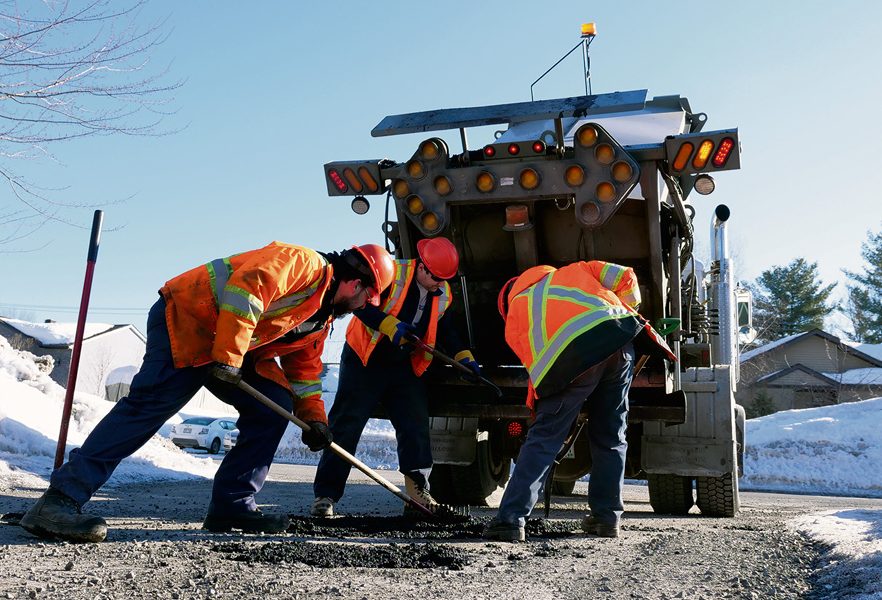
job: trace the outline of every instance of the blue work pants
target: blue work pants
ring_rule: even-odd
[[[626,425],[628,406],[628,393],[632,379],[634,358],[633,345],[629,343],[604,361],[592,367],[561,392],[537,399],[535,406],[536,417],[520,450],[515,467],[500,504],[497,517],[499,521],[524,526],[526,521],[538,499],[540,490],[548,472],[584,404],[587,411],[587,430],[592,460],[589,488],[589,504],[593,516],[603,523],[617,524],[623,510],[622,494],[627,446]]]
[[[164,298],[153,304],[148,316],[146,353],[141,368],[132,381],[129,395],[119,401],[95,427],[80,448],[71,450],[68,461],[51,474],[50,484],[82,505],[109,479],[117,465],[144,445],[170,417],[182,409],[203,385],[219,398],[235,407],[239,413],[237,424],[239,435],[236,445],[226,454],[215,476],[209,512],[221,515],[256,509],[254,495],[262,488],[277,448],[288,422],[233,385],[222,382],[211,376],[211,366],[174,368],[166,322]],[[276,383],[259,376],[246,366],[243,370],[245,380],[288,411],[292,409],[292,397],[289,391]]]
[[[341,355],[339,387],[328,416],[330,429],[335,442],[354,455],[365,426],[381,401],[395,430],[400,471],[415,480],[418,485],[427,486],[427,474],[432,465],[427,397],[423,382],[414,374],[409,358],[404,355],[398,360],[364,364],[347,343]],[[315,497],[329,497],[336,503],[343,495],[351,465],[329,450],[324,450],[317,469],[314,484]]]

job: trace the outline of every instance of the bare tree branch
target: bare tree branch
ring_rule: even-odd
[[[163,136],[175,131],[162,128],[164,119],[175,112],[171,105],[173,92],[182,85],[182,81],[168,81],[168,67],[155,68],[150,55],[168,39],[167,20],[145,22],[142,15],[147,0],[123,2],[108,0],[48,0],[27,3],[5,0],[0,2],[0,181],[6,180],[9,193],[0,195],[0,246],[20,240],[50,222],[74,224],[76,220],[61,209],[82,209],[87,205],[52,199],[60,190],[47,190],[18,175],[13,165],[18,160],[56,160],[48,147],[58,143],[98,135]]]

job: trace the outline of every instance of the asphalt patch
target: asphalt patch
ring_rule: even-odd
[[[239,542],[216,544],[211,550],[231,554],[230,559],[246,563],[290,564],[299,563],[320,568],[331,568],[354,567],[400,569],[404,568],[417,569],[446,568],[452,570],[460,570],[472,561],[469,553],[461,549],[439,544],[413,544],[361,545],[338,543],[296,542],[276,542],[255,546]]]
[[[490,518],[471,517],[454,522],[442,522],[414,519],[406,517],[346,516],[327,518],[315,518],[291,515],[291,523],[287,531],[295,536],[309,538],[321,537],[342,539],[355,538],[378,538],[412,540],[468,540],[481,539],[483,531]],[[527,523],[526,532],[529,539],[547,539],[571,536],[575,532],[579,531],[579,521],[561,520],[530,519]]]

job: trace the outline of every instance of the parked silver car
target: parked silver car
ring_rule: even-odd
[[[229,418],[191,417],[176,425],[172,425],[169,436],[172,442],[179,447],[186,448],[206,449],[211,454],[217,454],[221,449],[228,451],[235,446],[239,433],[234,420]]]

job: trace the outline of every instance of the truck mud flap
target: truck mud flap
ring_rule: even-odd
[[[478,438],[478,418],[442,417],[430,417],[430,439],[433,462],[439,464],[446,464],[464,466],[469,465],[475,461]]]

